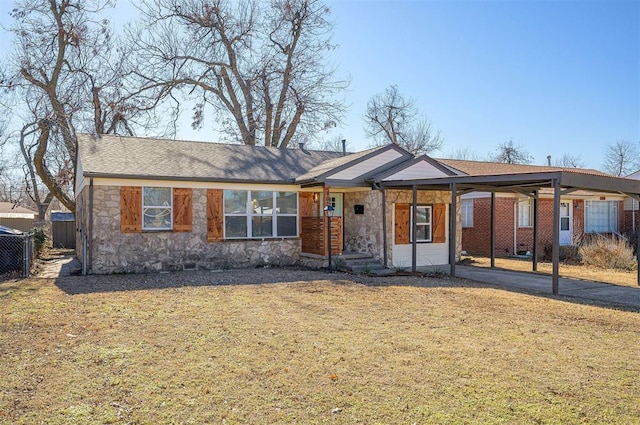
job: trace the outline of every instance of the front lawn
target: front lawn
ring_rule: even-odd
[[[478,423],[538,423],[559,424],[640,422],[640,355],[640,317],[638,313],[504,291],[448,279],[378,278],[377,283],[402,283],[406,285],[368,286],[350,281],[348,275],[335,274],[330,282],[324,273],[278,270],[230,271],[238,285],[209,285],[224,280],[222,274],[198,272],[145,276],[73,277],[54,285],[54,280],[36,279],[0,283],[0,423],[99,424],[192,424],[355,423],[373,424]]]

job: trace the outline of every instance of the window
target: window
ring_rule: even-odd
[[[525,199],[518,200],[518,227],[532,227],[532,212],[531,214],[532,206],[532,200],[529,198]]]
[[[142,227],[143,230],[172,230],[172,189],[163,187],[143,187],[143,197],[142,210],[143,214]]]
[[[224,213],[225,221],[224,226],[225,238],[257,238],[280,237],[297,237],[297,222],[298,204],[296,192],[252,191],[234,190],[224,190]]]
[[[612,233],[618,231],[618,201],[585,201],[585,229],[586,233]]]
[[[462,215],[462,227],[473,227],[473,207],[474,203],[473,199],[462,199],[461,203]]]
[[[430,242],[432,239],[432,206],[416,206],[416,242]]]

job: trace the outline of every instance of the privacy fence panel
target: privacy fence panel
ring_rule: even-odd
[[[18,235],[10,235],[0,234],[0,280],[4,280],[17,277],[29,277],[32,262],[34,257],[34,241],[33,234],[29,233]]]

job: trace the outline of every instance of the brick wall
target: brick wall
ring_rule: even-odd
[[[621,233],[625,233],[628,234],[632,233],[634,228],[633,223],[633,214],[630,210],[628,211],[623,211],[621,220],[622,222]],[[640,211],[636,210],[635,213],[635,228],[637,232],[640,228]]]
[[[473,227],[462,229],[462,249],[471,254],[480,255],[490,255],[491,203],[490,198],[480,198],[474,199],[473,214]],[[500,256],[513,254],[513,240],[514,214],[515,198],[504,198],[496,197],[495,220],[496,224],[495,243],[496,255]]]
[[[473,228],[462,228],[462,248],[470,254],[490,256],[490,198],[474,198],[473,223]],[[496,215],[495,256],[514,255],[514,222],[518,216],[514,214],[517,198],[496,198]],[[538,233],[539,253],[543,252],[545,246],[551,246],[553,235],[553,199],[539,199],[539,226]],[[584,200],[572,200],[573,218],[573,242],[575,243],[581,240],[584,234]],[[533,247],[533,227],[516,227],[516,251],[523,250],[531,251]]]

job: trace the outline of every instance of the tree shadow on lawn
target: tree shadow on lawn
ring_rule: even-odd
[[[578,304],[598,306],[623,311],[640,312],[640,307],[588,298],[561,294],[556,296],[548,292],[532,289],[482,282],[445,275],[433,276],[372,276],[339,272],[329,273],[323,270],[315,270],[296,268],[273,268],[239,269],[216,271],[185,271],[144,274],[121,274],[59,277],[55,281],[55,285],[67,294],[71,295],[193,287],[308,283],[312,284],[316,282],[329,281],[339,284],[360,284],[372,287],[406,286],[432,288],[482,288],[495,289]]]

